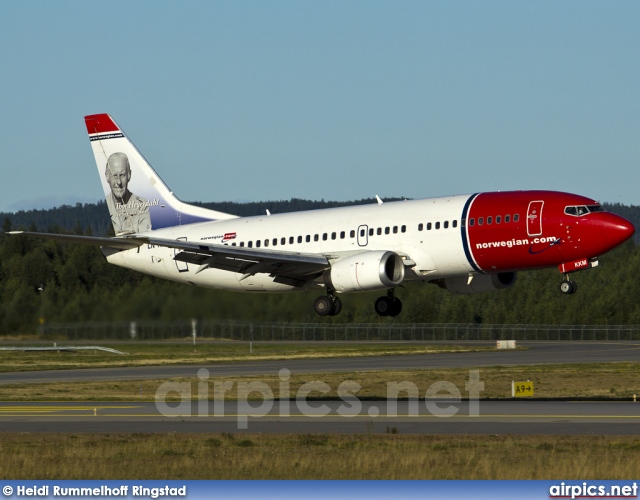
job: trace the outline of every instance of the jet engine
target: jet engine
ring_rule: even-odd
[[[405,267],[402,258],[396,253],[389,251],[366,251],[351,256],[342,258],[332,263],[331,269],[326,272],[324,278],[326,284],[338,292],[347,292],[376,290],[396,287],[401,284],[405,276]]]
[[[471,275],[471,279],[467,276],[461,276],[441,279],[437,281],[439,287],[446,289],[455,294],[469,294],[493,291],[509,288],[514,285],[517,275],[515,272],[503,272],[505,273],[490,274],[486,275],[480,274]]]

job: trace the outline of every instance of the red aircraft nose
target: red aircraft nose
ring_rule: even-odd
[[[612,214],[608,214],[609,216],[606,221],[604,234],[606,242],[611,245],[611,248],[619,245],[631,237],[635,232],[635,228],[631,222],[619,216]]]

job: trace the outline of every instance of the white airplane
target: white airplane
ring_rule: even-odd
[[[112,264],[182,283],[219,289],[254,292],[280,292],[322,288],[326,291],[314,301],[318,315],[337,315],[343,307],[338,294],[374,290],[387,291],[375,301],[375,311],[382,316],[398,316],[402,307],[393,290],[407,281],[427,281],[457,293],[474,293],[504,289],[513,285],[518,271],[558,266],[563,278],[560,288],[563,293],[574,293],[577,285],[569,279],[569,273],[597,266],[598,257],[631,237],[636,229],[628,220],[605,211],[597,201],[579,195],[549,191],[495,192],[383,203],[379,198],[377,204],[248,217],[240,217],[186,204],[178,200],[108,114],[85,116],[86,125],[116,236],[108,238],[42,233],[15,232],[36,237],[100,245],[107,260]]]

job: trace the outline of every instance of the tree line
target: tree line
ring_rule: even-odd
[[[18,236],[9,236],[3,233],[0,237],[0,334],[33,333],[41,322],[103,321],[207,319],[259,321],[390,322],[570,324],[640,324],[640,284],[636,278],[640,273],[640,248],[632,240],[600,259],[600,267],[574,274],[579,290],[575,295],[563,295],[559,292],[560,274],[556,269],[519,273],[515,286],[505,291],[465,296],[454,295],[431,284],[410,283],[396,290],[404,305],[402,314],[396,318],[379,318],[373,310],[373,302],[381,292],[342,295],[344,307],[340,316],[319,319],[313,311],[313,300],[323,292],[317,290],[300,293],[252,294],[197,288],[158,279],[108,264],[97,247],[61,243]],[[5,215],[2,230],[24,229],[104,235],[109,233],[109,218],[105,203],[66,207]],[[322,207],[331,202],[309,202],[305,200],[292,200],[288,202],[266,202],[247,204],[202,204],[208,208],[244,215],[242,211],[264,213],[263,209],[287,211],[294,206],[310,209]],[[640,207],[614,205],[611,209],[640,226]],[[75,218],[80,213],[97,214],[95,221],[92,215]]]

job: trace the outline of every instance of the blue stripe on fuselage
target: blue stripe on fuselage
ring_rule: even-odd
[[[461,233],[464,251],[467,259],[472,268],[478,272],[482,272],[475,262],[471,254],[467,236],[467,228],[469,223],[468,218],[469,207],[473,201],[480,193],[476,193],[471,195],[465,204],[462,215],[462,219],[465,220],[465,225],[461,224]]]

